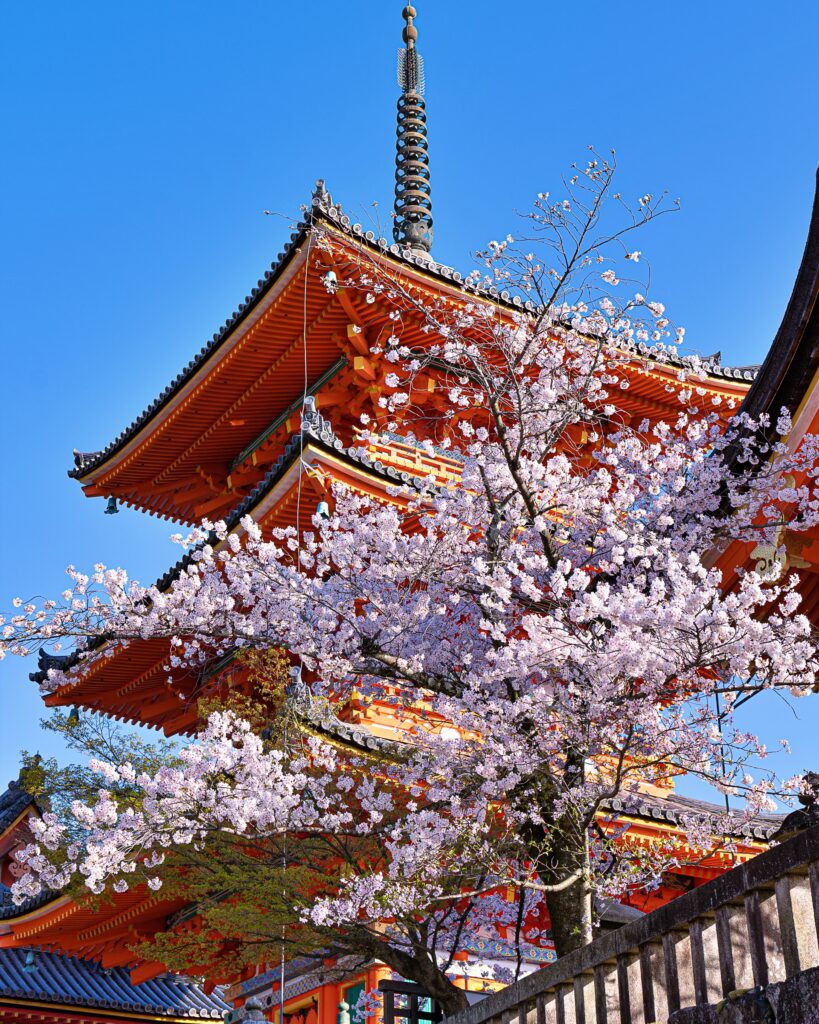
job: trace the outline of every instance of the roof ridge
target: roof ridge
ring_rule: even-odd
[[[108,444],[99,450],[90,452],[74,450],[74,468],[67,474],[77,480],[98,467],[129,441],[192,377],[221,346],[276,282],[284,267],[299,249],[310,230],[315,226],[317,216],[327,220],[331,226],[363,244],[400,260],[406,265],[432,275],[444,283],[521,312],[537,312],[540,307],[506,290],[500,290],[493,285],[483,285],[448,266],[410,249],[388,241],[350,218],[327,190],[323,180],[318,180],[309,205],[303,207],[303,217],[278,255],[245,299],[212,337],[150,404]],[[730,379],[751,380],[753,368],[744,367],[734,368],[713,362],[707,371],[714,376]],[[662,359],[673,365],[682,365],[682,360]],[[634,347],[642,356],[646,347],[641,344]]]

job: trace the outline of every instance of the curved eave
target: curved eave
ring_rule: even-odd
[[[32,898],[26,901],[18,907],[8,906],[0,909],[0,947],[11,946],[15,945],[13,938],[16,928],[27,927],[38,920],[48,917],[73,904],[70,897],[52,892],[44,892],[41,896]]]
[[[191,732],[198,722],[196,702],[202,695],[202,680],[190,670],[171,671],[167,669],[168,645],[160,639],[135,641],[89,662],[84,669],[77,654],[57,658],[43,653],[40,670],[30,676],[33,682],[44,683],[50,667],[66,670],[79,666],[75,677],[44,697],[48,707],[73,705],[111,715],[122,720],[164,729],[167,734]],[[281,457],[251,494],[236,508],[227,521],[229,532],[242,531],[242,521],[247,515],[266,529],[272,525],[295,526],[297,505],[300,529],[310,529],[318,494],[297,503],[291,498],[298,490],[301,464],[327,473],[331,478],[359,491],[376,497],[388,487],[415,488],[420,477],[385,464],[357,448],[345,446],[334,434],[328,422],[318,414],[302,435],[292,436]],[[197,549],[189,553],[155,583],[160,590],[167,590],[193,562]],[[209,540],[217,551],[223,545],[213,535]],[[174,692],[167,685],[169,676],[173,676]],[[402,500],[392,495],[391,501]]]
[[[120,454],[149,427],[151,423],[188,389],[239,331],[254,313],[264,312],[266,300],[270,300],[277,286],[281,285],[283,276],[300,254],[304,260],[305,254],[304,245],[309,229],[308,222],[303,222],[258,284],[211,339],[150,405],[105,448],[97,452],[86,453],[75,451],[75,466],[68,475],[84,484],[91,482]]]
[[[164,1012],[157,1014],[133,1008],[127,1008],[119,1011],[100,1007],[86,1007],[81,1004],[74,1005],[55,1002],[26,999],[20,996],[0,994],[0,1010],[8,1010],[7,1018],[0,1011],[0,1020],[5,1019],[20,1024],[31,1022],[31,1024],[98,1024],[98,1022],[116,1021],[131,1024],[137,1021],[158,1022],[165,1024],[190,1024],[194,1021],[204,1020],[198,1012],[195,1017],[187,1016],[178,1016]]]
[[[264,276],[221,328],[180,373],[138,417],[102,450],[95,452],[75,452],[75,465],[68,475],[87,486],[108,475],[121,459],[129,454],[145,440],[160,420],[187,396],[266,311],[272,301],[299,271],[306,258],[310,233],[316,220],[324,221],[326,227],[335,228],[348,242],[352,240],[380,254],[395,257],[395,269],[408,270],[420,280],[432,279],[460,287],[461,275],[433,263],[423,261],[393,246],[388,249],[387,242],[353,224],[322,190],[313,196],[311,209]],[[493,297],[488,290],[483,296],[489,299]]]
[[[781,408],[787,408],[793,415],[798,409],[819,371],[819,247],[819,171],[817,171],[817,183],[811,220],[804,252],[792,293],[781,324],[766,358],[743,404],[743,410],[755,418],[767,412],[775,420]]]
[[[378,261],[391,273],[456,302],[479,299],[511,313],[535,307],[495,288],[476,287],[452,269],[408,253],[354,224],[322,189],[313,198],[311,210],[277,260],[226,323],[168,387],[123,432],[99,453],[75,453],[75,468],[70,472],[92,496],[111,496],[162,517],[192,522],[211,512],[199,510],[214,500],[198,494],[203,482],[218,496],[233,459],[269,425],[255,422],[264,409],[271,410],[271,394],[260,403],[256,379],[260,371],[252,356],[242,356],[234,393],[220,376],[217,387],[204,386],[215,372],[221,372],[241,345],[271,330],[270,307],[287,292],[288,284],[304,271],[311,232],[318,223],[341,243]],[[744,388],[753,372],[747,368],[734,369],[714,364],[707,367],[708,386]],[[275,399],[283,408],[302,391],[301,383],[292,394],[278,372],[263,387],[275,387]],[[272,336],[261,342],[268,375],[284,341],[277,326]],[[323,349],[312,353],[318,365],[311,368],[317,378],[338,358]],[[329,336],[346,321],[340,308],[333,307],[334,318],[312,337]],[[175,443],[169,447],[160,437],[167,436],[173,422]],[[639,345],[634,350],[635,359],[647,358]],[[247,378],[251,389],[242,395],[242,382]],[[676,361],[664,360],[672,371]],[[312,287],[319,287],[317,274]],[[187,487],[195,496],[184,493]]]
[[[128,966],[136,963],[136,959],[128,947],[133,942],[132,933],[136,922],[155,931],[164,929],[168,917],[184,906],[184,901],[150,893],[144,885],[123,894],[111,894],[102,904],[90,898],[79,901],[66,894],[60,895],[32,911],[0,921],[0,948],[7,949],[33,947],[93,960],[102,960],[105,966]]]
[[[672,792],[666,797],[650,797],[638,794],[613,798],[606,806],[606,811],[615,814],[618,819],[623,818],[677,829],[686,818],[714,822],[725,818],[725,810],[717,804],[680,796]],[[730,836],[752,847],[762,844],[767,845],[782,824],[784,815],[759,816],[747,822],[737,813],[731,817]]]

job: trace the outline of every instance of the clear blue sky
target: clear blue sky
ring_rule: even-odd
[[[109,440],[148,403],[235,308],[279,250],[287,225],[262,213],[267,208],[295,216],[320,176],[356,218],[371,216],[373,200],[388,222],[393,172],[396,49],[400,44],[402,0],[318,0],[301,4],[257,0],[5,1],[0,7],[0,95],[4,96],[0,288],[3,336],[2,497],[3,556],[0,565],[0,605],[12,596],[60,592],[65,564],[124,563],[144,580],[157,577],[176,556],[165,540],[173,528],[131,512],[108,518],[66,476],[72,448],[95,449]],[[515,225],[514,209],[525,209],[536,191],[557,189],[560,173],[591,144],[618,150],[624,195],[667,189],[683,199],[683,210],[640,241],[652,259],[656,289],[697,350],[740,364],[761,360],[779,324],[803,249],[819,155],[818,7],[810,0],[658,3],[591,0],[581,6],[534,0],[417,0],[422,50],[426,56],[438,260],[470,269],[469,252]],[[16,774],[19,748],[52,749],[38,731],[39,701],[24,662],[0,665],[4,699],[0,725],[0,783]],[[799,706],[799,723],[773,699],[747,716],[767,737],[796,736],[792,770],[819,765],[813,737],[819,714],[819,697]]]

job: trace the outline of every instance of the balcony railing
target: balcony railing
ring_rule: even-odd
[[[787,980],[819,964],[819,824],[797,834],[746,863],[640,919],[602,937],[448,1019],[445,1024],[646,1024],[663,1021],[680,1009],[718,1002],[737,991]]]
[[[438,1024],[442,1019],[443,1015],[435,1001],[425,993],[422,987],[416,984],[407,982],[381,981],[377,987],[383,1001],[383,1024]]]

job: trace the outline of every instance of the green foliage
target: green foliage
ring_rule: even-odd
[[[349,834],[256,836],[229,834],[215,829],[202,843],[168,848],[165,862],[149,872],[163,881],[157,898],[179,909],[169,917],[165,931],[136,940],[132,949],[141,960],[161,962],[177,972],[225,979],[238,976],[244,968],[280,962],[280,958],[314,958],[318,965],[343,955],[347,970],[380,959],[402,975],[428,985],[436,977],[445,998],[461,999],[437,961],[434,938],[426,922],[412,916],[373,926],[364,922],[343,929],[306,923],[304,911],[323,896],[337,894],[351,874],[367,875],[387,868],[384,840],[390,831],[386,822],[383,835],[360,836],[352,826]],[[24,755],[23,783],[41,805],[53,811],[69,826],[72,839],[83,843],[83,829],[69,812],[73,800],[94,804],[102,781],[87,763],[93,759],[117,765],[130,763],[137,771],[152,774],[177,760],[179,747],[173,741],[146,739],[145,733],[98,716],[58,711],[42,722],[45,729],[61,736],[80,761],[63,766],[56,760]],[[280,649],[237,653],[231,664],[241,671],[222,674],[198,707],[202,721],[214,712],[229,710],[246,720],[269,746],[302,757],[311,727],[299,716],[295,702],[289,699],[290,660]],[[119,803],[139,808],[139,794],[124,781],[104,785]],[[361,771],[378,771],[380,756],[355,750],[349,754]],[[90,905],[110,899],[110,895],[92,898],[79,882],[67,891]],[[400,933],[404,949],[397,951],[391,937]],[[453,918],[468,913],[468,900],[463,910],[452,909]]]
[[[128,728],[113,720],[98,715],[56,710],[40,721],[43,729],[62,737],[69,749],[81,756],[74,762],[63,765],[55,758],[44,759],[39,755],[23,751],[22,760],[21,782],[42,808],[54,813],[67,825],[76,838],[81,838],[76,821],[69,812],[74,799],[92,804],[100,787],[100,777],[88,764],[93,759],[117,765],[130,762],[137,772],[154,773],[159,767],[174,762],[179,747],[175,742],[164,738],[147,739],[144,731]],[[125,782],[117,782],[106,787],[119,802],[132,804],[137,796],[136,790]]]

